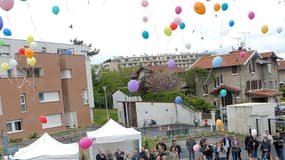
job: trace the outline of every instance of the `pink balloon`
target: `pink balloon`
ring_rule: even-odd
[[[252,11],[248,13],[248,18],[251,20],[253,20],[255,16],[255,13]]]
[[[0,0],[0,6],[3,10],[8,11],[13,8],[14,4],[14,0]]]
[[[199,144],[195,144],[193,147],[193,149],[196,153],[197,152],[200,150],[200,145]]]
[[[141,4],[143,7],[147,7],[148,5],[148,1],[146,0],[142,0]]]
[[[79,144],[80,148],[84,149],[88,149],[93,143],[93,142],[92,138],[86,137],[84,137],[80,139]]]
[[[178,14],[179,14],[183,11],[182,10],[181,6],[177,6],[175,9],[175,13]]]
[[[148,22],[148,17],[146,16],[143,17],[143,22],[146,22],[144,23]]]
[[[175,17],[174,19],[174,23],[177,23],[175,24],[180,25],[181,21],[180,17]]]
[[[247,57],[246,56],[246,51],[241,51],[240,53],[240,57],[243,58]]]

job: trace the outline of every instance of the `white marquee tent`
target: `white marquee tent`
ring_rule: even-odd
[[[13,159],[18,160],[79,160],[79,147],[78,143],[64,144],[60,142],[59,142],[53,138],[47,133],[45,133],[38,139],[27,147],[21,148],[17,151],[13,157]]]
[[[133,128],[127,128],[110,119],[109,121],[100,128],[94,131],[87,132],[87,136],[93,139],[93,143],[92,147],[90,147],[89,151],[91,159],[95,159],[95,155],[98,153],[98,149],[103,149],[103,151],[111,150],[109,151],[114,152],[119,148],[123,151],[132,154],[134,149],[140,149],[142,143],[142,139],[141,132],[138,131]]]

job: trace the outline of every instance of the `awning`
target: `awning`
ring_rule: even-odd
[[[277,90],[267,89],[260,89],[258,90],[253,90],[245,92],[250,96],[253,97],[270,97],[282,95],[283,93]]]
[[[209,94],[219,94],[220,90],[224,89],[228,91],[229,92],[238,93],[240,90],[237,88],[227,85],[221,85],[216,88],[210,91]]]

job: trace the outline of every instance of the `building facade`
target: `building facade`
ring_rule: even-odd
[[[61,44],[45,42],[37,42],[30,47],[25,40],[4,39],[4,45],[0,47],[0,59],[1,63],[8,63],[12,59],[17,60],[17,66],[6,71],[0,70],[0,118],[1,134],[5,133],[11,138],[25,138],[35,133],[40,134],[47,132],[53,132],[75,127],[86,126],[93,122],[93,116],[92,109],[94,105],[92,84],[90,62],[86,54],[90,50],[88,47],[69,44]],[[34,56],[36,60],[35,66],[29,65],[25,56],[18,53],[19,48],[26,48],[31,47],[34,52]],[[38,118],[43,114],[47,119],[47,124],[42,124]]]
[[[114,57],[112,60],[110,59],[103,62],[103,67],[108,70],[110,71],[117,70],[120,68],[137,67],[141,67],[150,65],[155,66],[167,65],[167,64],[169,60],[173,60],[176,62],[176,66],[185,69],[190,67],[190,65],[194,63],[199,57],[211,55],[211,53],[182,53],[180,54],[163,54],[155,56],[144,56],[124,57]]]
[[[223,58],[223,63],[221,66],[214,68],[212,66],[212,62],[215,56],[211,56],[203,57],[198,60],[191,66],[190,70],[194,68],[199,68],[209,70],[209,74],[212,74],[211,78],[207,79],[206,77],[199,78],[201,79],[196,78],[196,96],[202,97],[210,103],[217,107],[220,107],[221,110],[228,105],[246,102],[264,102],[275,103],[278,101],[278,97],[282,94],[278,89],[279,85],[277,65],[278,65],[277,60],[280,58],[276,56],[274,52],[259,53],[255,51],[247,51],[246,56],[242,58],[239,51],[228,53],[229,54],[219,55]],[[226,96],[221,96],[220,91],[224,88],[227,92]]]

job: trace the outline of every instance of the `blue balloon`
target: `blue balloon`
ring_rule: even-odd
[[[212,67],[215,68],[219,67],[223,65],[223,58],[221,56],[217,56],[213,58],[212,63]]]
[[[3,26],[3,20],[1,16],[0,17],[0,30],[2,30]]]
[[[175,103],[177,104],[181,104],[182,102],[182,98],[179,96],[178,95],[175,99]]]
[[[228,4],[227,3],[223,3],[221,8],[222,8],[223,11],[226,11],[228,8]]]
[[[149,38],[149,34],[148,31],[144,31],[142,32],[142,36],[144,39],[148,39]]]
[[[234,26],[234,21],[232,20],[229,21],[229,26],[232,27]]]
[[[181,22],[179,25],[179,26],[182,31],[185,27],[186,26],[184,22]]]
[[[6,36],[11,36],[12,34],[11,30],[8,28],[6,28],[3,30],[3,34]]]
[[[220,96],[225,97],[227,94],[227,90],[223,89],[221,90],[220,91]]]

